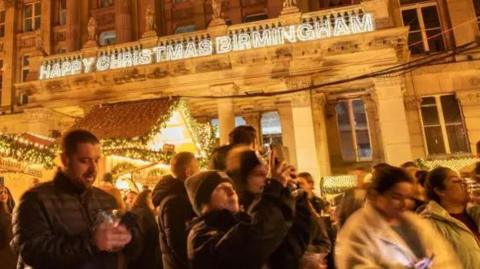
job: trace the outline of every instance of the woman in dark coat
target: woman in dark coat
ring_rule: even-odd
[[[17,260],[17,256],[10,248],[9,244],[13,236],[12,233],[12,221],[11,210],[9,209],[9,205],[14,205],[13,200],[11,195],[8,189],[4,186],[0,184],[0,264],[2,269],[12,269],[16,268]]]
[[[155,220],[154,208],[152,200],[152,192],[149,190],[143,190],[138,196],[131,210],[131,212],[138,216],[138,220],[141,231],[143,233],[144,239],[143,249],[141,254],[138,259],[129,262],[129,268],[136,269],[136,268],[149,269],[158,269],[162,268],[161,253],[159,243],[159,233],[158,226]]]

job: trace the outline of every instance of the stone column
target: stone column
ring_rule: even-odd
[[[262,142],[261,123],[260,125],[261,119],[261,114],[258,112],[250,112],[246,113],[243,113],[242,116],[246,122],[246,124],[251,126],[255,128],[256,130],[256,148],[258,149],[261,144],[262,146]]]
[[[235,121],[234,106],[233,99],[230,98],[226,99],[222,99],[217,101],[218,115],[219,122],[220,138],[220,145],[225,145],[229,143],[229,134],[235,127]]]
[[[67,7],[66,30],[66,48],[68,52],[74,51],[78,50],[81,46],[80,41],[80,17],[79,19],[80,11],[79,13],[80,6],[78,0],[67,0]]]
[[[315,142],[319,164],[320,171],[320,175],[323,176],[331,175],[331,169],[329,152],[327,131],[326,108],[327,102],[326,95],[322,93],[323,94],[316,94],[313,98],[313,102],[312,106],[313,112],[313,119],[315,134]]]
[[[477,152],[476,145],[480,140],[480,88],[475,90],[463,91],[457,92],[457,97],[460,102],[468,135],[471,150],[474,155],[479,156],[480,152]]]
[[[377,105],[371,95],[367,95],[362,98],[365,108],[365,112],[367,116],[371,142],[372,156],[372,162],[374,163],[383,162],[384,158],[381,137],[381,132],[379,126],[379,120],[378,116]]]
[[[220,139],[220,145],[225,145],[229,143],[229,134],[235,127],[235,123],[234,102],[232,98],[227,98],[223,99],[219,99],[217,102],[218,116],[219,121]],[[221,95],[228,96],[237,93],[238,89],[234,83],[228,83],[226,84],[214,85],[210,87],[212,93],[217,96]]]
[[[292,108],[293,126],[295,137],[295,143],[297,166],[297,171],[300,172],[305,171],[311,173],[315,181],[315,185],[318,188],[321,175],[320,162],[317,153],[317,146],[316,142],[313,117],[310,95],[306,93],[302,93],[292,97]]]
[[[296,154],[295,139],[295,135],[293,125],[293,120],[292,107],[291,102],[282,102],[280,103],[276,103],[277,111],[278,111],[281,123],[282,137],[283,145],[287,147],[288,149],[290,160],[291,163],[296,166],[297,164]]]
[[[3,39],[3,81],[1,95],[1,107],[10,107],[13,103],[15,97],[13,85],[17,79],[16,73],[17,69],[17,47],[16,27],[18,23],[19,15],[18,9],[16,8],[14,4],[9,4],[5,3],[6,12],[5,25],[5,36]]]
[[[41,29],[40,27],[43,49],[46,54],[50,55],[53,50],[52,42],[51,41],[53,40],[52,36],[53,32],[52,23],[53,16],[52,11],[52,5],[51,1],[41,1]]]
[[[381,139],[384,151],[385,162],[394,165],[399,165],[406,161],[410,161],[413,159],[408,126],[402,91],[402,84],[400,78],[380,78],[374,80],[375,86],[374,98],[376,102],[379,120],[379,128],[381,131]]]
[[[131,41],[132,41],[132,22],[131,9],[131,5],[129,0],[116,0],[115,3],[115,26],[117,38],[117,44],[125,43]]]

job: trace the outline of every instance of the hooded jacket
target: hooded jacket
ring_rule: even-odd
[[[430,201],[427,205],[425,209],[421,212],[421,216],[427,218],[443,236],[446,240],[450,242],[458,255],[465,269],[475,269],[480,267],[480,243],[476,237],[465,224],[451,216],[441,205],[434,201]],[[480,229],[480,207],[479,205],[467,208],[467,213],[477,225]]]
[[[400,235],[386,222],[384,218],[371,204],[367,202],[364,207],[355,212],[347,221],[340,231],[336,242],[335,259],[338,269],[364,268],[375,269],[398,269],[415,268],[412,266],[425,257],[417,257]],[[408,225],[411,231],[415,232],[421,244],[421,250],[425,253],[426,257],[433,257],[433,263],[429,269],[459,269],[463,268],[450,245],[435,230],[427,221],[411,212],[404,212],[401,217],[403,225]]]
[[[162,253],[163,269],[188,269],[187,248],[187,224],[196,216],[189,201],[185,187],[183,182],[170,175],[161,179],[155,187],[152,196],[155,207],[159,207],[159,211],[158,220],[160,236],[160,248]]]

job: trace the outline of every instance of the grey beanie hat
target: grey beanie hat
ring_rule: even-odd
[[[210,201],[210,197],[214,189],[220,184],[226,182],[232,183],[231,179],[230,179],[226,173],[218,171],[211,170],[198,173],[186,179],[184,184],[190,201],[193,209],[198,216],[202,215],[201,214],[202,205]]]

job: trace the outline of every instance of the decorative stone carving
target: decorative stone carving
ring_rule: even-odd
[[[297,77],[289,77],[285,79],[285,83],[288,89],[294,90],[295,89],[305,89],[311,86],[312,86],[312,80],[311,76],[301,76]]]
[[[196,72],[205,72],[216,71],[225,69],[229,69],[231,67],[229,63],[227,62],[222,61],[218,60],[208,60],[210,61],[205,61],[198,64],[197,64],[195,68]]]
[[[226,96],[237,95],[239,92],[239,88],[236,84],[232,82],[233,83],[219,84],[218,84],[210,86],[210,90],[213,95],[216,96]]]
[[[281,12],[281,15],[292,14],[290,13],[295,13],[299,12],[299,10],[297,6],[297,1],[295,0],[284,0],[283,3],[283,8]]]
[[[147,8],[146,10],[145,19],[145,31],[142,37],[142,38],[155,37],[156,35],[156,29],[157,29],[155,21],[155,13],[151,8]]]
[[[407,96],[405,97],[404,98],[404,102],[406,111],[407,110],[418,111],[420,108],[421,103],[421,99],[420,99],[415,96]]]
[[[211,4],[213,13],[212,16],[212,20],[209,25],[209,27],[225,25],[225,22],[223,18],[222,17],[222,0],[211,0]]]
[[[168,76],[169,72],[166,70],[159,68],[155,68],[151,73],[147,75],[148,78],[155,79],[160,79],[165,77]]]
[[[310,106],[311,104],[311,97],[309,93],[307,92],[299,92],[301,93],[294,94],[292,97],[292,105],[296,107]]]
[[[43,56],[47,55],[47,54],[44,49],[43,39],[42,36],[42,32],[39,30],[38,29],[35,33],[35,47],[38,53],[39,54]]]
[[[88,40],[91,41],[96,41],[97,39],[96,30],[97,26],[95,18],[91,17],[90,18],[87,26],[88,36]]]
[[[476,90],[474,91],[465,91],[457,92],[456,97],[457,95],[457,98],[460,102],[462,106],[467,106],[480,105],[480,90]]]
[[[297,1],[295,0],[284,0],[283,3],[283,7],[286,8],[296,7],[297,3]]]

